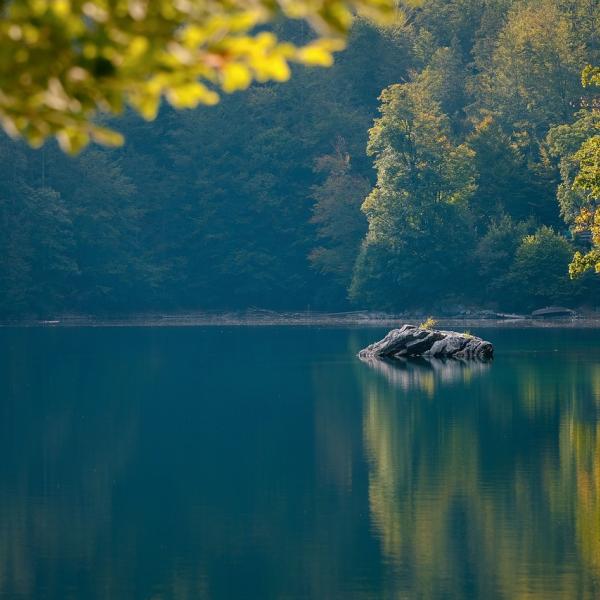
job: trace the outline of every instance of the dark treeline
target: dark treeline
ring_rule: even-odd
[[[4,138],[0,143],[0,313],[4,316],[243,308],[253,306],[280,309],[340,309],[350,307],[403,310],[464,306],[526,311],[548,303],[596,306],[597,275],[570,280],[567,269],[575,250],[588,242],[571,233],[582,198],[571,189],[575,154],[581,142],[600,128],[591,90],[580,86],[584,65],[600,63],[600,4],[595,0],[427,0],[423,7],[410,12],[404,25],[386,31],[358,21],[348,47],[331,69],[297,68],[290,83],[258,86],[224,99],[219,106],[180,112],[164,109],[153,124],[127,115],[115,124],[128,138],[125,146],[115,151],[94,147],[71,159],[51,144],[34,151]]]

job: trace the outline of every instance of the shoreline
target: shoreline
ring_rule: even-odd
[[[167,315],[163,314],[146,314],[117,317],[110,317],[87,315],[66,315],[48,319],[28,319],[0,320],[0,328],[20,328],[133,327],[270,327],[282,326],[375,328],[382,327],[394,328],[406,323],[418,326],[425,318],[411,315],[359,312],[332,313],[286,312],[280,313],[269,311],[246,311],[242,312],[210,312]],[[438,319],[438,327],[519,328],[600,328],[600,314],[574,318],[489,318],[473,315],[457,316]]]

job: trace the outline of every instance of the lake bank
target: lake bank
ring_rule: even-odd
[[[144,314],[109,317],[94,315],[63,315],[45,319],[37,319],[33,318],[0,320],[0,327],[147,327],[258,326],[370,327],[396,327],[405,323],[417,325],[424,321],[426,317],[412,314],[391,314],[361,311],[332,313],[316,312],[279,312],[263,310],[233,312],[203,312],[168,314]],[[488,318],[477,315],[439,318],[438,325],[445,328],[492,327],[525,328],[600,328],[600,312],[574,318],[551,318],[547,319],[531,318]]]

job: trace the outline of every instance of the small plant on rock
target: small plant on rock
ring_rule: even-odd
[[[419,325],[420,328],[423,329],[429,330],[434,329],[438,322],[437,320],[430,316],[424,322]]]

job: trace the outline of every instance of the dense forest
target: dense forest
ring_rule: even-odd
[[[66,313],[118,313],[248,308],[301,309],[451,310],[460,306],[526,311],[553,303],[596,308],[600,282],[595,272],[571,279],[568,270],[575,251],[587,252],[591,240],[576,224],[586,193],[573,187],[579,146],[600,130],[596,87],[582,87],[581,76],[586,64],[600,65],[600,4],[595,0],[427,0],[421,7],[408,10],[402,23],[387,29],[358,20],[352,31],[349,45],[329,70],[298,66],[288,84],[254,84],[249,90],[227,96],[217,106],[179,112],[163,106],[156,120],[148,124],[131,113],[110,124],[125,134],[126,144],[117,150],[92,146],[73,159],[50,142],[37,151],[3,137],[0,142],[0,314],[4,316],[48,316]],[[307,35],[302,26],[285,24],[288,35],[301,40]]]

